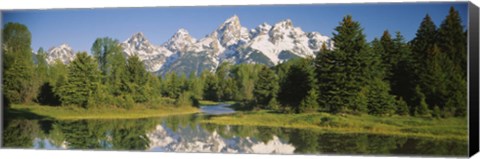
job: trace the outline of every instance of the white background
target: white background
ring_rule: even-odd
[[[115,7],[136,7],[159,6],[195,6],[218,5],[238,5],[261,4],[300,4],[323,3],[350,3],[383,2],[417,2],[426,0],[261,0],[242,0],[238,1],[216,0],[162,0],[75,0],[0,0],[0,10],[23,9],[39,9],[62,8],[92,8]],[[112,158],[117,159],[132,158],[147,159],[170,158],[207,159],[225,158],[240,159],[309,159],[330,158],[334,159],[347,158],[416,158],[407,156],[401,157],[362,156],[333,156],[303,155],[266,155],[244,154],[240,155],[236,154],[223,154],[201,153],[170,153],[148,152],[103,151],[89,151],[67,150],[33,150],[11,149],[0,149],[0,159],[20,158],[21,159],[63,159],[67,158],[72,159],[78,159],[95,158],[108,159]],[[478,6],[480,0],[472,0]],[[477,153],[473,158],[480,158],[480,154]],[[434,0],[437,1],[452,1],[450,0]]]

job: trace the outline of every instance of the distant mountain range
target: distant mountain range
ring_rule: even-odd
[[[294,27],[292,21],[288,19],[284,20],[272,25],[264,23],[250,30],[242,26],[238,16],[235,15],[228,19],[215,30],[211,33],[203,38],[198,40],[191,36],[187,30],[182,28],[177,31],[169,40],[161,45],[151,44],[144,34],[140,32],[133,35],[121,44],[126,56],[137,55],[143,62],[147,70],[162,75],[168,72],[187,73],[199,73],[204,70],[214,71],[222,62],[230,62],[234,64],[247,63],[257,63],[272,66],[296,57],[300,57],[315,56],[315,53],[319,51],[324,42],[329,50],[333,48],[333,41],[328,37],[316,32],[305,32],[299,27]],[[58,59],[66,64],[73,60],[75,55],[72,48],[65,44],[49,49],[47,58],[48,64]]]

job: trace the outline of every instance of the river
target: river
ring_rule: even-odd
[[[116,150],[174,152],[203,152],[236,153],[313,154],[353,154],[386,155],[455,156],[465,157],[467,153],[467,143],[456,141],[400,137],[364,134],[347,134],[321,133],[305,129],[295,129],[268,127],[246,126],[220,125],[202,123],[201,121],[218,115],[228,115],[236,112],[225,104],[220,104],[212,106],[200,106],[202,112],[196,114],[143,119],[107,120],[16,120],[6,121],[3,136],[3,146],[9,148],[60,149]]]

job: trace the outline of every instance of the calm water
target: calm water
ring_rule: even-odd
[[[293,129],[247,126],[226,126],[200,123],[200,121],[213,115],[227,115],[235,112],[224,105],[210,107],[201,107],[203,113],[191,115],[173,116],[162,118],[139,119],[129,120],[69,120],[63,121],[13,120],[5,121],[4,128],[4,147],[13,148],[58,149],[80,149],[113,150],[153,151],[170,152],[209,152],[232,153],[268,153],[291,154],[340,154],[409,155],[444,156],[467,156],[467,143],[445,140],[435,140],[361,134],[343,134],[321,133],[303,129]]]

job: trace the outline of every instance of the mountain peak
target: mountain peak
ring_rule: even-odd
[[[239,17],[236,15],[234,15],[228,19],[222,24],[221,24],[215,32],[210,35],[218,38],[222,45],[227,46],[233,45],[233,44],[237,43],[240,39],[245,38],[243,39],[248,38],[248,31],[247,29],[242,27],[240,23]]]
[[[224,23],[233,22],[238,22],[239,21],[239,17],[235,14],[233,16],[227,19]]]
[[[141,43],[148,42],[147,38],[145,36],[142,32],[138,32],[134,34],[128,39],[127,40],[126,42],[129,43],[139,43],[139,42]]]
[[[67,64],[74,60],[75,56],[75,54],[73,51],[73,50],[68,44],[64,43],[60,45],[59,46],[50,48],[47,53],[47,59],[46,57],[47,63],[52,64],[58,59],[63,63]]]
[[[282,27],[283,28],[293,28],[293,24],[291,20],[290,19],[286,19],[284,20],[283,20],[279,22],[274,25],[274,28]]]
[[[196,41],[196,39],[192,37],[186,29],[182,28],[181,28],[162,46],[166,46],[165,47],[173,52],[178,52],[176,51],[184,52],[188,50],[186,49],[190,46],[193,46]]]
[[[173,36],[172,38],[192,38],[187,30],[183,28],[180,28]]]

